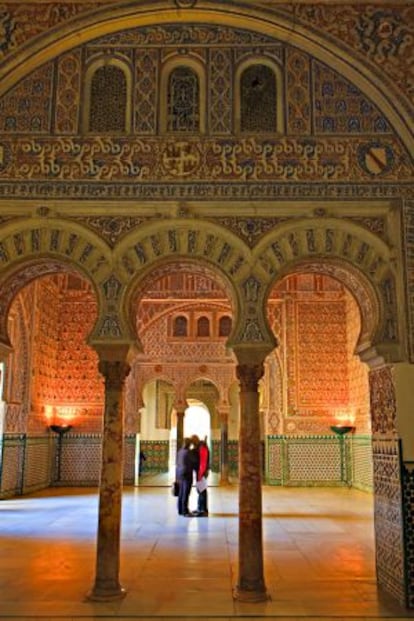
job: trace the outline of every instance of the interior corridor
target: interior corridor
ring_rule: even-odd
[[[414,613],[406,612],[378,594],[376,585],[371,495],[347,488],[282,488],[265,486],[263,492],[263,525],[265,576],[270,599],[267,603],[249,604],[234,601],[231,591],[237,581],[238,503],[238,485],[209,487],[209,518],[187,518],[177,515],[176,502],[161,476],[137,487],[126,487],[123,499],[121,558],[121,583],[128,593],[123,600],[109,603],[89,602],[85,597],[93,583],[98,502],[97,489],[49,489],[38,494],[0,501],[0,619],[65,619],[88,618],[144,619],[212,619],[305,618],[414,618]],[[193,489],[190,501],[191,509],[195,509],[197,493]]]

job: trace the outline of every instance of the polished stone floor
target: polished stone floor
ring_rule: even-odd
[[[371,494],[349,489],[263,487],[263,524],[265,577],[270,599],[265,603],[247,604],[234,601],[232,590],[237,581],[238,511],[238,485],[209,487],[210,516],[206,518],[185,518],[176,514],[176,500],[161,481],[146,479],[147,484],[124,489],[121,558],[121,583],[128,593],[123,600],[110,603],[92,603],[85,598],[94,578],[98,499],[96,489],[53,489],[23,497],[0,501],[0,619],[114,619],[118,621],[130,619],[189,620],[275,619],[295,621],[306,617],[326,620],[392,618],[414,618],[414,614],[399,608],[378,593],[376,585]],[[190,504],[195,508],[197,492],[193,490]]]

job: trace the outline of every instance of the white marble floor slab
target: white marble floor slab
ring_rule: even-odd
[[[281,488],[265,486],[263,490],[263,526],[265,578],[270,598],[266,603],[246,604],[233,600],[232,592],[237,580],[238,530],[238,485],[209,487],[209,518],[186,518],[177,515],[175,499],[160,478],[141,486],[125,488],[123,497],[121,559],[121,583],[128,593],[123,600],[107,604],[87,602],[85,598],[94,580],[98,501],[97,489],[51,489],[29,496],[0,501],[0,619],[40,620],[77,619],[134,619],[228,621],[237,618],[246,618],[252,621],[262,618],[294,621],[306,618],[341,621],[378,618],[395,619],[414,618],[414,612],[402,610],[378,592],[376,587],[372,495],[346,488]],[[195,509],[197,492],[193,490],[191,502]]]

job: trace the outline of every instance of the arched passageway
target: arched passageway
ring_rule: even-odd
[[[240,478],[238,575],[234,596],[241,602],[267,600],[262,541],[262,458],[267,479],[280,484],[286,474],[280,454],[299,452],[267,434],[272,429],[287,435],[326,428],[340,399],[337,383],[316,409],[316,375],[306,378],[296,356],[302,342],[309,366],[324,354],[309,335],[311,323],[303,305],[282,296],[290,326],[286,335],[308,326],[293,353],[297,368],[281,354],[287,349],[272,309],[272,290],[285,277],[319,275],[339,281],[354,301],[348,304],[349,345],[347,374],[342,370],[347,408],[359,401],[360,363],[368,366],[372,450],[378,583],[402,605],[412,605],[412,462],[414,454],[411,396],[414,354],[412,156],[414,139],[409,81],[411,8],[398,2],[389,7],[360,4],[288,5],[176,0],[130,6],[120,1],[98,7],[61,1],[58,11],[41,3],[6,3],[1,18],[4,31],[0,62],[0,173],[2,213],[0,221],[0,357],[8,369],[17,340],[40,356],[41,382],[28,387],[15,370],[15,392],[2,408],[11,414],[21,408],[34,444],[46,444],[41,407],[47,403],[53,381],[61,393],[59,372],[43,352],[56,346],[53,338],[30,342],[30,303],[12,305],[23,285],[40,276],[75,272],[89,281],[80,296],[95,298],[96,318],[87,340],[98,362],[101,401],[96,397],[95,414],[82,417],[83,429],[102,418],[103,428],[76,438],[75,428],[62,438],[62,456],[78,449],[84,469],[99,456],[96,478],[100,483],[96,579],[90,599],[117,600],[125,595],[119,579],[122,482],[133,481],[137,435],[144,410],[143,386],[154,380],[173,384],[178,436],[182,435],[187,386],[198,380],[212,381],[219,390],[215,453],[224,484],[232,468]],[[214,323],[197,300],[190,311],[182,299],[169,323],[168,299],[163,313],[150,315],[159,304],[154,297],[137,323],[137,309],[146,307],[141,295],[152,279],[161,281],[171,268],[218,282],[224,297],[213,306]],[[150,334],[159,359],[162,352],[153,333],[156,321],[165,322],[165,335],[181,343],[191,336],[199,343],[199,368],[185,378],[174,376],[174,364],[145,359]],[[170,404],[155,414],[160,429],[168,434]],[[325,455],[351,443],[329,436]],[[38,481],[33,461],[18,470]],[[315,320],[315,333],[324,345],[330,322],[323,333]],[[210,350],[205,364],[204,350],[220,343],[220,356]],[[34,392],[35,415],[30,414],[29,391]],[[60,414],[75,407],[63,399]],[[356,414],[356,431],[361,428],[362,414]],[[56,305],[44,299],[46,314]],[[61,467],[59,478],[74,473]],[[2,443],[17,441],[10,433]]]

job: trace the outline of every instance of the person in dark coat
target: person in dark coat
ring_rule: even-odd
[[[191,438],[184,438],[182,447],[177,451],[176,470],[176,480],[179,484],[178,503],[178,514],[187,517],[191,517],[192,515],[189,510],[188,504],[193,480],[193,464],[190,451],[191,442]]]
[[[140,449],[139,456],[139,475],[141,475],[143,470],[144,462],[146,461],[146,457],[143,451],[141,450]]]

